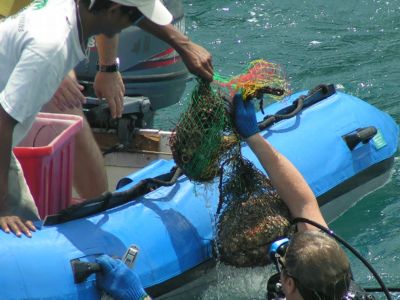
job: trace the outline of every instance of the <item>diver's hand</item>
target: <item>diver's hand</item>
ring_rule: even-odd
[[[122,261],[114,259],[106,255],[100,255],[95,261],[100,264],[102,268],[102,272],[97,274],[97,278],[96,279],[98,287],[105,291],[115,299],[118,300],[135,300],[144,299],[147,295],[143,288],[139,278],[136,273],[128,268]]]
[[[247,101],[243,101],[242,95],[240,93],[236,93],[233,99],[234,105],[234,120],[236,128],[240,135],[244,138],[250,137],[259,132],[259,130],[256,118],[254,105],[251,100]]]
[[[97,72],[94,83],[94,89],[97,97],[101,99],[104,98],[106,99],[109,105],[110,111],[113,118],[121,117],[123,110],[123,104],[125,92],[125,87],[122,78],[121,74],[118,72]]]
[[[55,93],[52,98],[51,101],[59,110],[63,111],[67,109],[80,108],[82,105],[82,103],[85,103],[86,99],[82,92],[85,88],[77,82],[77,80],[69,75],[67,75],[63,80]]]
[[[4,213],[0,213],[0,226],[4,232],[8,233],[12,232],[18,237],[20,237],[23,233],[28,237],[32,237],[31,231],[36,231],[36,229],[32,221],[26,220],[17,216],[12,215],[8,215]]]
[[[197,76],[210,82],[213,80],[213,72],[212,57],[210,53],[206,49],[201,46],[190,41],[188,41],[187,44],[179,53],[188,70],[193,74]]]

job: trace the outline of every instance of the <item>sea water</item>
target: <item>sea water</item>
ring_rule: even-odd
[[[186,15],[186,31],[193,41],[202,45],[212,53],[215,71],[225,75],[237,75],[252,60],[261,58],[281,64],[285,69],[293,91],[310,89],[322,83],[332,83],[342,86],[344,91],[367,101],[388,113],[399,123],[400,115],[400,0],[338,0],[334,1],[320,0],[245,0],[238,1],[217,0],[184,0]],[[389,286],[400,287],[400,161],[396,159],[393,176],[387,185],[364,198],[330,225],[332,229],[360,251],[363,256],[368,260]],[[212,274],[192,288],[193,293],[187,295],[186,299],[262,299],[265,294],[266,281],[272,270],[265,268],[241,270],[220,265]],[[188,99],[193,83],[189,83],[185,94],[180,103],[158,112],[154,125],[169,130],[176,122]],[[356,279],[364,286],[378,286],[369,271],[349,254]]]

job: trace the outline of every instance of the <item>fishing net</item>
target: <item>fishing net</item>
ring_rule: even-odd
[[[191,101],[188,108],[182,115],[171,136],[170,145],[175,162],[191,180],[202,182],[211,180],[219,174],[220,162],[226,151],[230,148],[230,144],[238,143],[238,139],[231,135],[232,131],[231,121],[226,111],[226,103],[222,96],[213,90],[207,82],[199,81],[192,93],[191,97]]]
[[[227,157],[227,150],[234,144],[240,143],[234,132],[228,108],[230,104],[228,99],[232,98],[235,93],[240,90],[245,100],[255,97],[260,98],[266,93],[276,98],[286,96],[289,92],[288,83],[280,66],[264,60],[256,60],[250,63],[242,74],[230,77],[215,74],[213,83],[210,84],[199,80],[191,95],[189,107],[181,116],[171,136],[170,145],[175,162],[191,180],[202,182],[210,181],[218,175],[221,162]]]
[[[279,238],[287,235],[290,228],[290,214],[287,207],[278,195],[272,186],[270,180],[262,173],[249,161],[239,156],[226,166],[220,181],[220,202],[219,209],[223,210],[218,219],[218,236],[217,241],[219,256],[222,262],[239,267],[248,267],[261,266],[270,263],[267,251],[271,243]]]
[[[198,182],[212,181],[216,176],[220,176],[220,205],[218,209],[218,247],[221,261],[237,266],[250,266],[265,265],[267,260],[266,246],[272,241],[286,233],[289,227],[289,216],[288,209],[279,198],[266,177],[248,161],[242,158],[240,144],[240,140],[234,128],[231,114],[230,99],[238,90],[243,93],[245,101],[254,98],[262,98],[265,93],[280,97],[288,94],[288,85],[279,66],[262,60],[258,60],[251,63],[243,74],[229,78],[216,75],[215,81],[211,84],[199,80],[191,95],[189,106],[181,116],[171,136],[170,145],[175,162],[189,179]]]
[[[243,73],[238,75],[229,77],[221,75],[217,73],[214,76],[214,83],[218,84],[220,88],[227,90],[226,93],[232,98],[236,92],[241,91],[244,99],[247,100],[253,97],[258,98],[259,95],[264,94],[270,94],[273,99],[279,100],[290,93],[290,89],[283,70],[280,65],[261,59],[252,61]]]

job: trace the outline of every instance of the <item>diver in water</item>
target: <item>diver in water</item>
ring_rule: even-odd
[[[324,233],[313,230],[299,231],[291,238],[285,255],[279,258],[281,292],[287,300],[330,300],[353,299],[363,299],[347,297],[348,291],[351,281],[350,263],[345,253],[336,241],[332,238]],[[97,262],[102,266],[102,273],[97,274],[97,283],[98,287],[105,291],[115,299],[137,300],[141,299],[150,298],[146,293],[136,273],[128,268],[122,261],[114,259],[106,255],[103,255],[97,258]],[[275,299],[285,299],[283,298],[272,298]]]
[[[348,289],[351,277],[350,266],[347,256],[335,240],[323,233],[319,232],[315,226],[307,223],[297,223],[298,232],[294,234],[287,249],[286,254],[279,258],[280,268],[280,279],[283,293],[287,299],[323,299],[336,300],[343,299]],[[241,93],[234,96],[234,118],[237,131],[248,144],[256,155],[265,169],[273,185],[289,209],[293,217],[310,219],[326,227],[326,223],[320,211],[316,198],[303,177],[293,164],[280,153],[260,135],[255,114],[254,104],[250,101],[243,102]],[[107,292],[116,299],[143,299],[148,296],[144,290],[136,273],[125,266],[122,262],[103,255],[96,260],[102,266],[103,272],[97,275],[97,281],[98,287]]]
[[[345,299],[351,283],[351,273],[349,260],[343,250],[333,238],[324,233],[317,231],[303,231],[294,234],[285,246],[287,251],[281,256],[277,256],[277,264],[279,273],[274,276],[279,276],[280,288],[280,295],[289,300],[305,299],[310,300],[316,299],[337,300]],[[283,299],[277,297],[271,299]]]
[[[346,255],[342,249],[334,239],[323,233],[313,230],[308,230],[295,233],[291,239],[285,255],[279,259],[280,269],[280,281],[283,294],[287,300],[329,300],[356,299],[354,298],[345,298],[349,288],[351,280],[350,264]],[[120,300],[136,300],[150,298],[146,293],[136,273],[128,268],[122,261],[114,259],[106,255],[103,255],[97,258],[97,262],[102,266],[102,272],[97,275],[97,286],[109,294],[115,299]]]

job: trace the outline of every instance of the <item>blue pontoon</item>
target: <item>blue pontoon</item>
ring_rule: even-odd
[[[121,257],[129,245],[134,244],[141,250],[134,267],[151,296],[161,295],[179,287],[198,276],[199,272],[213,265],[214,218],[218,200],[218,181],[204,185],[191,183],[185,176],[180,176],[174,184],[170,182],[174,175],[174,162],[170,160],[157,160],[150,165],[120,181],[117,191],[83,203],[78,209],[71,209],[48,218],[43,226],[30,239],[0,232],[0,299],[99,299],[100,295],[96,288],[94,274],[77,281],[73,266],[77,262],[92,262],[97,255],[105,253],[114,256]],[[265,107],[265,115],[260,112],[256,115],[263,129],[262,135],[294,163],[307,180],[317,197],[327,220],[331,221],[345,211],[364,195],[380,187],[389,179],[398,143],[398,126],[390,116],[356,97],[335,91],[330,85],[304,99],[299,97],[307,92],[295,94],[281,102]],[[245,156],[260,167],[259,162],[244,143],[242,150]],[[164,182],[163,186],[159,185],[160,180]]]

